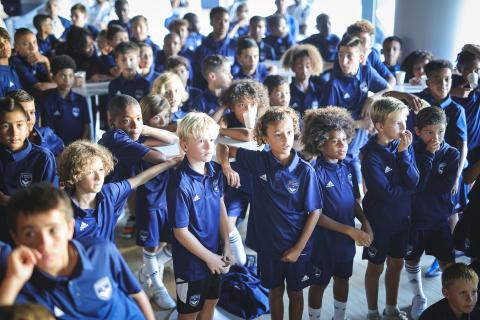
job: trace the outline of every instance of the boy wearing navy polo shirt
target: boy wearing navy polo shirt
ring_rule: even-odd
[[[411,317],[416,320],[425,309],[427,305],[427,301],[422,289],[422,280],[419,262],[424,251],[428,254],[433,255],[437,258],[442,269],[455,261],[453,241],[448,220],[454,209],[454,205],[451,198],[451,191],[455,182],[460,158],[458,150],[450,146],[444,139],[447,122],[445,112],[437,107],[426,107],[417,113],[415,131],[419,138],[414,146],[415,157],[420,176],[420,181],[412,202],[412,225],[410,239],[410,248],[405,258],[407,275],[414,294],[411,311]]]
[[[219,107],[219,97],[223,91],[228,88],[232,80],[230,64],[226,57],[218,55],[212,55],[214,56],[209,56],[204,59],[202,65],[202,74],[209,86],[201,92],[197,97],[193,99],[188,107],[189,110],[193,110],[205,113],[212,116],[216,112]]]
[[[20,28],[16,30],[14,37],[16,55],[10,59],[10,63],[15,69],[19,77],[22,87],[28,92],[32,94],[36,94],[49,89],[57,87],[55,83],[51,81],[49,71],[50,73],[50,63],[47,57],[39,53],[39,51],[36,37],[33,32],[26,28]]]
[[[112,26],[115,25],[122,27],[128,32],[129,39],[132,39],[133,34],[132,29],[132,24],[128,16],[129,16],[129,4],[127,0],[116,0],[114,4],[115,12],[116,14],[119,19],[117,20],[111,20],[108,24],[107,30],[108,29]]]
[[[235,41],[228,36],[229,20],[230,22],[228,11],[222,7],[215,7],[210,12],[210,24],[214,31],[208,35],[203,41],[201,45],[196,49],[192,61],[192,65],[194,73],[194,80],[193,85],[198,88],[202,89],[206,87],[205,79],[202,77],[203,73],[200,67],[202,66],[202,62],[207,56],[214,55],[222,55],[229,58],[229,61],[233,62],[236,51],[236,46]]]
[[[179,55],[181,48],[181,43],[180,36],[176,33],[171,33],[167,34],[164,38],[163,49],[158,51],[155,57],[154,68],[155,66],[155,71],[160,73],[165,70],[165,66],[166,60],[170,57]]]
[[[385,60],[384,61],[385,66],[389,69],[394,76],[396,71],[400,71],[400,66],[399,61],[402,51],[402,41],[399,37],[395,36],[392,36],[385,38],[381,52],[384,56]]]
[[[262,62],[266,60],[276,60],[274,48],[265,42],[264,39],[266,31],[266,18],[259,16],[255,16],[250,19],[248,36],[254,39],[257,43],[259,50],[259,61]]]
[[[407,251],[409,234],[409,225],[412,203],[412,196],[419,181],[419,175],[415,160],[412,144],[412,135],[406,128],[406,121],[408,114],[408,107],[399,100],[394,98],[381,98],[374,103],[371,113],[371,118],[378,133],[371,138],[362,150],[362,172],[365,182],[367,191],[363,201],[363,209],[372,227],[374,238],[370,247],[364,249],[363,258],[369,260],[365,276],[365,284],[368,306],[367,319],[380,319],[377,306],[378,298],[379,277],[383,271],[385,260],[387,260],[387,268],[385,281],[387,302],[383,315],[389,319],[407,319],[405,312],[399,310],[397,306],[397,297],[401,271],[403,266],[403,259]]]
[[[11,56],[11,47],[10,36],[7,30],[0,27],[0,44],[1,48],[0,55],[0,95],[1,97],[5,96],[7,92],[22,88],[18,76],[16,72],[9,64],[9,59]]]
[[[478,285],[479,281],[478,276],[473,269],[462,263],[455,263],[446,268],[442,276],[442,293],[444,298],[431,306],[420,316],[419,320],[449,320],[453,319],[464,320],[475,319],[471,313],[473,311],[478,299]]]
[[[100,57],[101,65],[101,73],[112,76],[117,77],[121,74],[121,72],[115,60],[114,50],[118,44],[129,41],[128,34],[125,29],[118,25],[112,25],[107,29],[106,36],[108,44],[112,50],[108,53],[102,53]]]
[[[331,25],[330,18],[327,14],[323,13],[317,16],[316,21],[316,27],[319,32],[318,34],[311,35],[311,36],[301,41],[301,43],[311,44],[315,46],[319,51],[325,61],[332,62],[336,61],[337,55],[337,46],[340,41],[339,37],[336,35],[331,33]]]
[[[237,46],[237,53],[236,58],[238,64],[233,65],[233,79],[252,79],[262,83],[266,77],[269,73],[267,66],[259,61],[259,49],[257,44],[254,39],[246,37],[239,39]]]
[[[111,242],[94,239],[87,239],[83,241],[72,240],[74,228],[73,211],[68,197],[64,192],[46,184],[34,185],[19,192],[11,199],[7,218],[12,236],[16,244],[30,250],[31,261],[26,261],[22,266],[22,272],[16,272],[16,303],[35,302],[42,304],[57,318],[108,319],[136,319],[140,318],[155,319],[148,299],[118,251]]]
[[[58,88],[47,91],[42,97],[39,104],[41,113],[42,125],[52,128],[57,135],[63,140],[66,145],[78,139],[90,139],[90,124],[91,120],[89,116],[87,101],[84,97],[73,92],[72,89],[76,65],[72,58],[67,55],[61,55],[55,57],[52,62],[52,73]]]
[[[178,319],[195,319],[200,312],[202,319],[213,319],[214,309],[220,295],[220,273],[227,273],[231,258],[226,211],[223,199],[223,176],[220,166],[216,163],[211,161],[215,146],[215,141],[219,132],[219,127],[214,120],[202,113],[189,113],[178,125],[177,131],[180,141],[180,146],[186,154],[185,158],[177,169],[172,173],[167,188],[167,205],[169,216],[169,222],[173,228],[174,239],[173,244],[173,262],[176,281]]]
[[[153,51],[154,59],[160,50],[160,47],[152,41],[149,35],[148,36],[149,30],[148,21],[146,17],[142,15],[138,15],[131,19],[132,31],[132,40],[139,45],[143,42],[151,46]]]
[[[273,48],[275,52],[275,56],[276,60],[280,60],[285,51],[292,46],[295,42],[291,36],[287,29],[287,23],[284,16],[278,14],[274,14],[267,19],[269,30],[270,28],[270,34],[265,38],[265,42]]]
[[[33,24],[37,30],[37,40],[39,51],[42,55],[49,56],[53,55],[53,51],[60,41],[53,35],[52,24],[52,20],[50,16],[43,14],[37,14],[33,20]]]
[[[137,44],[133,42],[121,42],[114,50],[115,56],[118,67],[121,74],[110,82],[108,90],[109,99],[112,99],[115,95],[122,94],[130,95],[139,101],[142,98],[150,92],[150,84],[139,72],[139,64],[140,50]]]

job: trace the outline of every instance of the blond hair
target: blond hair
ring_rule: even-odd
[[[166,90],[165,88],[167,83],[173,82],[177,82],[177,83],[181,89],[182,93],[182,100],[181,98],[182,103],[188,100],[189,95],[184,86],[182,81],[178,75],[176,73],[172,72],[164,72],[157,77],[154,82],[150,93],[151,95],[157,94],[163,97],[166,97]]]
[[[60,182],[62,184],[67,188],[74,188],[77,183],[82,179],[95,157],[99,158],[102,162],[104,167],[105,176],[113,170],[115,162],[113,155],[107,148],[87,140],[77,140],[65,148],[58,160],[58,164],[57,169]]]
[[[442,287],[448,289],[453,283],[455,281],[464,280],[462,281],[473,282],[478,283],[479,279],[477,273],[470,267],[463,263],[453,263],[448,266],[443,272],[442,277]]]
[[[370,115],[373,123],[384,123],[388,117],[391,113],[399,111],[405,111],[408,115],[409,111],[407,106],[401,101],[395,98],[391,97],[382,97],[374,102],[372,108]]]
[[[207,133],[212,133],[216,137],[218,136],[220,128],[219,126],[211,117],[204,113],[198,112],[189,112],[179,123],[177,129],[177,135],[181,141],[186,141],[191,138],[196,139]]]

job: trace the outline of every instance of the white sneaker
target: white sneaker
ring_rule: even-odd
[[[417,295],[412,299],[411,314],[411,318],[415,320],[417,320],[423,312],[427,307],[427,299],[418,295]]]
[[[142,265],[138,271],[136,273],[136,277],[142,287],[143,290],[149,297],[151,285],[151,278],[146,275],[145,275],[143,271],[144,265]]]
[[[402,311],[397,308],[395,312],[395,314],[388,315],[387,316],[386,311],[384,308],[382,319],[385,320],[408,320],[408,316],[406,312],[404,311]]]
[[[161,287],[159,288],[154,288],[153,291],[153,298],[155,302],[160,308],[165,309],[171,309],[176,307],[176,303],[169,294],[166,288],[165,287]]]

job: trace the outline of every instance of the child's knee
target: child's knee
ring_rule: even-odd
[[[404,259],[400,258],[394,258],[388,257],[387,260],[387,270],[397,272],[401,272],[404,263]]]
[[[269,297],[273,299],[278,298],[283,298],[283,296],[285,289],[285,285],[283,284],[275,288],[271,289],[270,289],[269,293]]]
[[[384,269],[384,264],[377,264],[369,262],[367,268],[367,273],[372,274],[378,276],[380,276],[382,273]]]
[[[290,301],[294,300],[298,301],[299,300],[303,300],[303,291],[299,291],[287,290],[287,293]]]

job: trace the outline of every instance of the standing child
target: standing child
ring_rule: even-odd
[[[324,61],[330,62],[334,62],[337,57],[337,46],[340,41],[339,37],[336,35],[331,33],[331,23],[330,18],[326,13],[322,13],[317,16],[316,21],[316,27],[319,32],[301,41],[301,43],[310,44],[314,45],[319,51]]]
[[[7,30],[0,27],[0,95],[1,97],[5,96],[7,92],[22,88],[20,82],[19,78],[14,68],[9,65],[9,60],[11,56],[12,50],[11,45],[10,36]]]
[[[269,30],[270,28],[270,34],[265,38],[265,42],[273,48],[275,52],[275,59],[280,60],[287,49],[294,45],[295,42],[288,31],[287,27],[287,23],[283,15],[278,14],[274,14],[267,19]]]
[[[227,273],[231,258],[228,236],[227,216],[223,199],[223,175],[219,164],[211,161],[219,128],[213,119],[202,113],[189,113],[180,123],[177,131],[180,141],[180,147],[186,154],[185,158],[178,169],[172,174],[167,187],[167,204],[170,224],[173,228],[173,262],[176,281],[177,305],[180,320],[187,319],[194,319],[198,316],[202,319],[213,319],[214,309],[220,295],[220,273]]]
[[[400,67],[399,60],[402,53],[402,41],[399,37],[395,36],[391,36],[384,39],[382,51],[381,52],[384,56],[384,62],[385,66],[389,69],[391,73],[395,75],[395,71],[400,71]]]
[[[290,104],[291,95],[290,92],[290,87],[287,80],[283,76],[277,75],[270,75],[265,78],[264,84],[268,90],[269,100],[269,105],[272,107],[288,107]]]
[[[415,132],[419,138],[414,146],[415,157],[420,176],[420,181],[412,202],[412,222],[410,240],[410,249],[405,258],[407,275],[414,295],[412,302],[411,315],[412,319],[418,319],[427,306],[427,300],[422,288],[422,281],[420,265],[420,259],[424,251],[438,259],[441,270],[455,261],[453,241],[448,220],[454,210],[451,191],[456,180],[460,157],[458,150],[450,146],[444,139],[447,123],[445,112],[437,107],[428,107],[419,111],[416,117]]]
[[[5,207],[11,196],[21,189],[27,187],[33,183],[38,182],[48,182],[57,184],[55,159],[52,153],[46,149],[31,143],[28,139],[29,134],[27,121],[28,117],[25,111],[20,104],[9,98],[0,99],[0,163],[1,161],[0,172],[1,181],[0,188],[0,241],[8,242],[11,241],[7,227],[6,218]]]
[[[362,172],[365,182],[367,191],[363,201],[364,212],[370,223],[375,237],[371,245],[363,250],[363,259],[368,259],[368,264],[365,276],[365,285],[368,307],[367,319],[380,319],[377,304],[378,300],[379,278],[383,271],[385,260],[387,260],[387,268],[385,277],[386,295],[386,306],[382,315],[388,319],[407,319],[407,314],[397,308],[397,298],[401,272],[408,245],[409,235],[409,224],[412,207],[412,196],[415,191],[419,181],[419,177],[412,145],[412,135],[406,128],[406,121],[408,114],[408,107],[399,100],[392,98],[381,98],[374,103],[371,113],[371,119],[378,133],[371,137],[368,142],[362,150]]]
[[[176,124],[188,113],[181,107],[188,99],[188,93],[185,89],[184,85],[179,76],[172,72],[164,72],[156,79],[153,85],[152,89],[151,94],[157,94],[166,99],[170,106],[170,113],[171,117],[170,122],[173,126],[169,126],[169,130],[176,131]]]
[[[52,26],[52,19],[50,16],[43,14],[37,14],[33,20],[33,24],[37,31],[37,35],[36,36],[39,50],[40,54],[47,56],[52,56],[56,47],[59,43],[59,40],[54,36]]]
[[[117,20],[111,20],[108,24],[108,30],[112,25],[116,25],[121,27],[127,31],[129,39],[132,39],[133,34],[132,25],[132,24],[129,17],[129,4],[127,0],[115,0],[114,4],[115,12],[118,18]]]
[[[302,136],[304,151],[317,157],[313,166],[316,171],[324,201],[322,212],[330,218],[351,227],[355,227],[355,217],[362,223],[362,230],[368,233],[369,239],[359,245],[368,246],[373,239],[373,234],[369,223],[364,214],[360,204],[360,195],[350,168],[343,161],[346,156],[348,144],[354,133],[354,122],[348,111],[339,107],[328,107],[320,109],[307,111],[304,118],[304,128]],[[334,305],[334,320],[344,320],[346,316],[346,309],[349,287],[349,280],[353,271],[353,261],[355,254],[355,241],[347,236],[318,226],[313,235],[314,247],[312,251],[312,261],[321,271],[321,277],[314,281],[309,290],[309,313],[310,319],[320,319],[322,303],[324,291],[332,277],[334,281],[333,287]]]
[[[52,62],[52,68],[53,80],[57,83],[57,88],[49,90],[43,95],[39,103],[40,107],[42,121],[42,125],[52,128],[57,135],[63,140],[66,146],[77,139],[90,139],[90,118],[86,98],[72,91],[74,80],[74,74],[76,65],[72,58],[67,55],[61,55],[55,57]]]
[[[311,109],[317,109],[321,105],[323,89],[319,85],[311,80],[312,76],[317,76],[322,72],[323,66],[322,59],[318,51],[313,45],[306,44],[304,45],[297,45],[288,49],[282,57],[282,64],[285,69],[290,68],[295,74],[290,85],[291,98],[290,103],[291,107],[296,110],[299,114],[303,115],[306,110]]]

